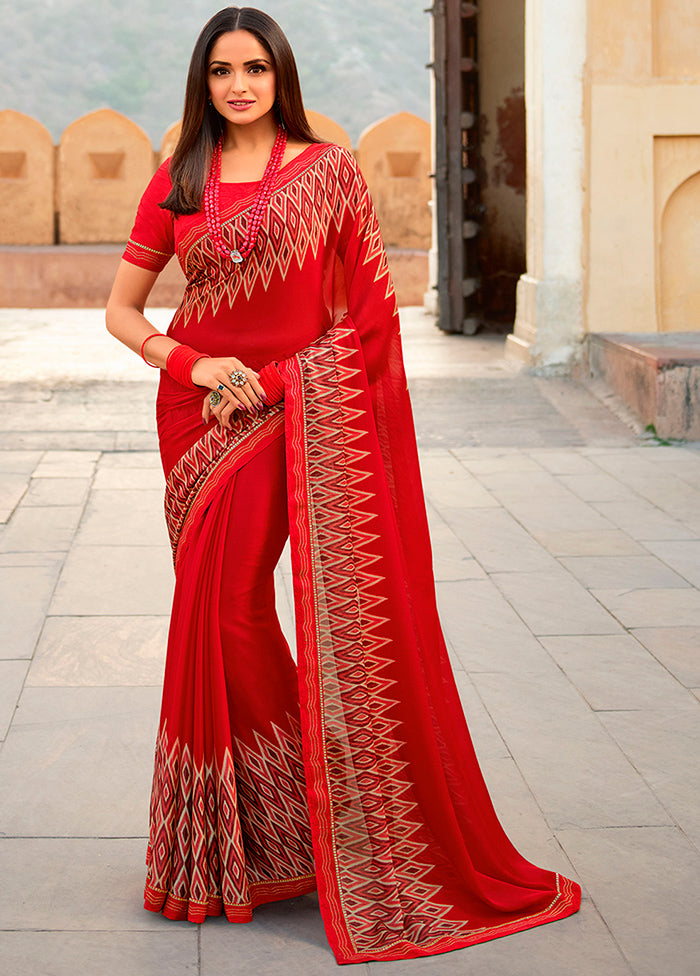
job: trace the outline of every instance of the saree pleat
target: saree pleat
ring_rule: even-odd
[[[246,453],[225,451],[204,479],[192,469],[196,502],[207,496],[208,506],[189,504],[187,526],[194,531],[173,535],[177,569],[151,805],[151,821],[145,906],[170,918],[199,922],[224,912],[230,921],[248,921],[256,904],[313,890],[316,886],[304,794],[295,691],[286,708],[268,708],[268,722],[244,729],[233,714],[237,700],[257,694],[243,671],[236,696],[228,696],[221,621],[227,610],[221,606],[222,576],[227,563],[225,548],[238,472],[280,436],[274,415],[248,433]],[[180,551],[179,544],[186,535],[187,548]]]

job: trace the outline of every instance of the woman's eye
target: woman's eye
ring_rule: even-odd
[[[262,73],[266,70],[264,65],[254,65],[249,69],[251,73],[257,74]]]

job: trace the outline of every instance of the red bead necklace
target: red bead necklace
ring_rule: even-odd
[[[286,148],[287,137],[286,128],[279,126],[272,152],[250,213],[246,235],[239,248],[230,248],[223,239],[219,203],[222,146],[223,134],[214,149],[211,166],[204,192],[204,208],[209,234],[218,252],[239,265],[249,256],[255,246],[260,226],[268,205]]]

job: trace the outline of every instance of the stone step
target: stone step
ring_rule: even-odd
[[[652,425],[659,437],[689,440],[700,440],[700,332],[655,333],[602,333],[589,335],[587,342],[587,367],[590,375],[605,382],[648,427]]]

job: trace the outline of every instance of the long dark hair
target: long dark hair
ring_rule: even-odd
[[[274,108],[278,123],[283,123],[291,137],[309,143],[322,142],[310,128],[305,113],[295,59],[285,34],[272,18],[260,10],[249,7],[227,7],[215,14],[204,27],[195,43],[188,74],[181,132],[170,163],[171,191],[160,206],[177,214],[197,213],[202,207],[203,193],[210,167],[213,149],[225,129],[224,120],[209,102],[207,82],[209,58],[213,46],[221,35],[237,30],[246,30],[254,36],[271,56],[276,73],[276,96]]]

